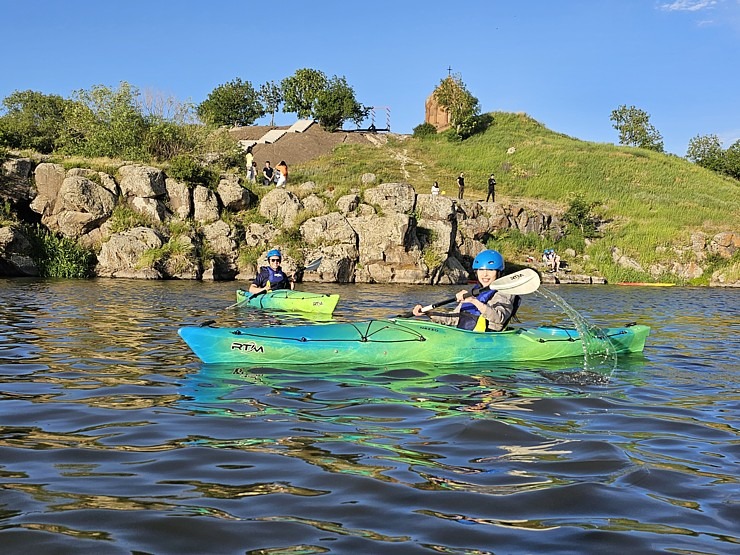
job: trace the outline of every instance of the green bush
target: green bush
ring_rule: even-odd
[[[37,225],[38,226],[25,226],[23,229],[32,246],[31,256],[39,270],[39,276],[49,278],[85,278],[92,277],[96,258],[92,250],[80,246],[72,239],[57,235]]]
[[[416,138],[422,138],[437,134],[437,130],[435,126],[430,123],[423,123],[413,128],[413,136]]]
[[[118,204],[114,209],[110,219],[110,233],[117,233],[129,230],[138,227],[156,227],[156,223],[151,218],[140,213],[125,204]]]
[[[173,122],[163,121],[159,121],[148,128],[145,139],[145,147],[148,154],[157,160],[167,160],[186,153],[190,151],[194,146],[193,142],[188,135],[184,127]]]
[[[597,227],[600,219],[592,213],[593,209],[601,203],[595,202],[586,202],[582,196],[577,195],[572,198],[569,207],[562,217],[563,221],[571,224],[579,229],[585,238],[593,238],[598,236]]]
[[[147,128],[147,122],[137,106],[138,90],[125,82],[121,82],[119,88],[115,90],[98,84],[89,90],[76,91],[74,101],[67,104],[64,114],[66,123],[65,134],[63,138],[65,152],[90,157],[120,157],[137,160],[145,160],[145,140]]]
[[[192,184],[200,184],[206,186],[213,184],[217,178],[212,171],[203,165],[191,155],[180,155],[172,159],[167,170],[167,175],[180,181]]]

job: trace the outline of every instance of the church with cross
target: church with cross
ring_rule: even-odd
[[[435,89],[425,102],[425,117],[424,122],[432,125],[436,128],[437,132],[445,131],[451,127],[450,116],[449,111],[444,107],[439,105],[439,104],[435,97],[436,87]],[[452,79],[452,68],[448,66],[448,76],[446,79]]]

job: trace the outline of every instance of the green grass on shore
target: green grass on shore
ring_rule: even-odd
[[[485,132],[460,143],[450,142],[444,134],[423,138],[391,138],[383,147],[352,145],[340,146],[332,155],[295,167],[291,177],[294,183],[309,179],[339,195],[360,186],[360,176],[367,172],[376,173],[379,182],[406,181],[425,194],[435,179],[449,195],[457,195],[456,177],[462,170],[466,176],[466,198],[484,200],[488,175],[493,172],[498,180],[496,201],[549,206],[553,209],[564,211],[575,196],[597,205],[594,210],[606,223],[601,230],[601,237],[582,250],[592,261],[583,271],[595,271],[613,281],[650,277],[638,272],[626,270],[612,263],[611,248],[616,247],[647,269],[652,264],[670,265],[673,261],[688,262],[694,256],[690,249],[692,232],[703,232],[710,237],[721,231],[736,231],[740,215],[739,203],[740,182],[704,169],[679,157],[642,149],[581,141],[549,130],[525,114],[493,113],[493,125]],[[696,282],[706,282],[710,276],[705,275]]]

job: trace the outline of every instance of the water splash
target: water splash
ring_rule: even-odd
[[[564,311],[571,320],[582,339],[582,345],[584,353],[584,364],[583,368],[585,372],[594,372],[608,370],[611,374],[617,365],[617,354],[616,349],[607,335],[603,330],[588,323],[585,318],[572,307],[560,296],[544,287],[539,287],[537,293],[553,303]]]

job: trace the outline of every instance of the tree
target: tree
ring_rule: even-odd
[[[329,131],[340,129],[346,119],[351,119],[358,124],[368,116],[369,109],[356,101],[354,91],[347,83],[345,78],[334,76],[329,81],[326,88],[318,93],[314,108],[314,116],[319,122],[323,128]]]
[[[61,140],[64,133],[65,123],[65,107],[70,102],[57,95],[46,95],[39,92],[29,90],[15,92],[3,100],[7,113],[0,118],[0,143],[13,148],[28,148],[43,153],[50,153],[61,146]]]
[[[649,122],[649,115],[644,111],[633,106],[628,107],[623,104],[611,112],[610,120],[614,122],[613,126],[619,133],[619,143],[623,145],[640,147],[660,152],[664,151],[662,136]]]
[[[201,120],[205,123],[218,126],[225,125],[250,125],[265,114],[265,110],[259,99],[259,95],[248,81],[243,82],[238,78],[232,81],[217,87],[211,92],[206,100],[199,104],[196,111]]]
[[[451,125],[455,128],[456,133],[460,135],[466,122],[480,113],[479,100],[468,91],[459,74],[443,79],[433,93],[435,99],[439,105],[448,111]]]
[[[584,238],[594,238],[598,236],[598,232],[599,218],[593,213],[593,209],[601,204],[597,202],[588,202],[581,196],[576,194],[572,194],[570,200],[570,205],[562,217],[562,220],[580,229]]]
[[[726,164],[726,173],[736,179],[740,179],[740,139],[731,145],[725,152]]]
[[[88,90],[78,90],[73,93],[73,101],[66,106],[65,117],[67,123],[64,140],[64,150],[70,153],[93,157],[102,156],[142,159],[146,157],[144,145],[148,126],[138,102],[139,93],[137,89],[125,82],[121,82],[118,89],[114,90],[102,85],[97,85]]]
[[[715,171],[722,172],[725,166],[725,155],[720,141],[717,135],[712,134],[702,136],[698,135],[690,140],[687,151],[686,158],[700,166]]]
[[[283,95],[281,86],[273,81],[269,81],[260,86],[259,96],[263,103],[266,111],[271,114],[270,126],[274,126],[274,116],[280,105],[283,101]]]
[[[306,118],[314,116],[314,106],[318,99],[320,93],[326,89],[328,85],[328,80],[324,73],[313,69],[304,68],[296,71],[294,75],[283,79],[281,85],[284,99],[283,112],[287,113],[292,112],[297,114],[299,118]]]

